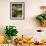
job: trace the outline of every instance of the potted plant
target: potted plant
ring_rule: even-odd
[[[17,36],[18,31],[17,30],[15,26],[6,26],[5,33],[9,40],[11,40],[12,36]],[[9,41],[8,40],[8,42],[9,42]]]

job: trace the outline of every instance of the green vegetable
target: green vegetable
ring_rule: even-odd
[[[5,33],[7,37],[8,36],[10,39],[12,36],[16,36],[18,32],[15,26],[6,26],[5,32],[6,31]]]
[[[46,15],[44,16],[45,18],[46,21]]]
[[[39,15],[35,18],[40,21],[44,20],[44,18],[40,15]]]

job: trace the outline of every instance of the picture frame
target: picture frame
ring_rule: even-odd
[[[10,19],[13,20],[24,20],[25,16],[25,3],[23,2],[10,2]]]

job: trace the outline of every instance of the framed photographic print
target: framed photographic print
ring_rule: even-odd
[[[10,2],[10,19],[15,20],[24,20],[25,16],[25,6],[24,2]]]

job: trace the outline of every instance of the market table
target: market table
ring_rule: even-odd
[[[19,45],[14,45],[17,46],[46,46],[46,44],[39,44],[37,45],[33,44],[29,44],[25,43],[21,45],[17,44]]]

